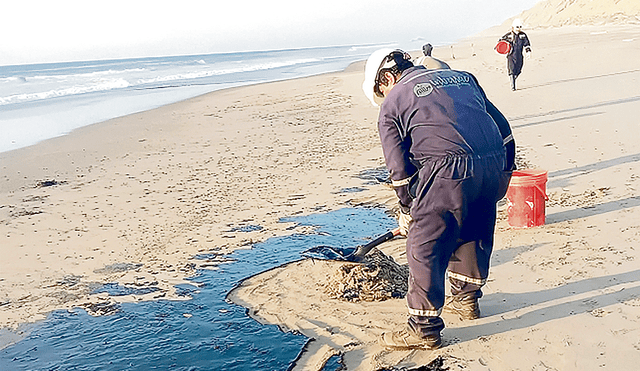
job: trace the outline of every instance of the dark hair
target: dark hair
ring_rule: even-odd
[[[378,88],[379,84],[385,84],[389,83],[389,82],[385,75],[386,72],[391,72],[397,79],[403,71],[409,68],[414,66],[411,61],[411,57],[407,53],[400,50],[395,50],[385,57],[381,64],[383,66],[388,63],[392,61],[394,62],[392,66],[385,68],[380,68],[377,75],[376,81],[374,84],[374,92],[378,97],[382,97],[382,94]]]
[[[428,43],[424,45],[422,49],[425,56],[431,56],[432,50],[433,48],[431,44],[429,43]]]

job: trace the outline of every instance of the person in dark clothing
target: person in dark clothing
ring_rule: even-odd
[[[418,58],[413,61],[414,65],[422,65],[429,69],[450,69],[449,65],[445,62],[435,58],[431,55],[432,53],[433,47],[429,42],[423,46],[422,50],[424,55]]]
[[[531,52],[530,42],[527,35],[522,30],[522,23],[520,19],[515,19],[512,25],[512,30],[503,36],[500,40],[505,40],[511,44],[511,50],[507,57],[508,74],[509,74],[511,86],[512,90],[516,91],[516,79],[521,73],[524,62],[523,50],[529,56]]]
[[[374,96],[383,101],[379,112],[378,127],[385,160],[399,203],[399,222],[402,232],[407,238],[407,258],[410,272],[407,299],[409,314],[408,324],[395,331],[383,333],[380,340],[382,345],[392,348],[420,348],[435,349],[441,345],[441,331],[445,325],[440,316],[443,309],[470,319],[479,318],[478,299],[483,295],[481,290],[488,276],[496,216],[496,204],[506,193],[515,160],[515,144],[508,121],[488,99],[474,76],[467,72],[445,69],[429,70],[422,66],[414,66],[406,53],[400,50],[383,49],[373,53],[367,60],[363,88],[366,96],[377,106]],[[448,269],[452,297],[445,303],[445,273]]]

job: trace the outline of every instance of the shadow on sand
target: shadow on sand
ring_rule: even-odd
[[[534,85],[527,86],[523,88],[519,88],[518,90],[532,89],[547,86],[578,81],[583,81],[602,78],[616,76],[631,74],[640,72],[640,68],[635,70],[623,71],[599,75],[583,77],[579,77],[546,82]]]
[[[482,336],[488,336],[538,325],[545,322],[568,317],[626,301],[640,296],[640,283],[637,279],[640,275],[640,269],[629,272],[600,277],[591,278],[546,290],[516,294],[510,293],[498,293],[487,295],[482,301],[483,317],[494,321],[463,327],[445,329],[446,337],[466,341],[472,340]]]
[[[548,172],[549,181],[547,186],[551,188],[558,187],[565,187],[572,184],[576,179],[576,177],[588,174],[597,171],[629,163],[640,162],[640,153],[637,153],[603,161],[582,166]]]
[[[529,123],[518,125],[513,123],[514,121],[526,120],[562,114],[570,113],[583,110],[596,108],[629,103],[640,101],[640,96],[634,96],[636,97],[631,97],[596,103],[579,107],[569,108],[541,113],[508,118],[508,122],[512,123],[513,128],[517,128],[550,122],[554,122],[559,120],[551,120],[535,123]],[[595,113],[591,114],[582,114],[574,117],[581,117],[588,116],[599,113]],[[562,118],[565,119],[574,118],[572,117]]]

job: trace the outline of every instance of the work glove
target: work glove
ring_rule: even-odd
[[[413,220],[410,214],[409,207],[399,204],[399,211],[397,215],[398,223],[400,231],[400,235],[406,237],[408,233],[409,227]]]

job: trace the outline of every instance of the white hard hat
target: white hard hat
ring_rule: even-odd
[[[374,86],[376,83],[377,76],[381,66],[383,62],[389,54],[393,52],[395,49],[387,48],[383,48],[375,51],[370,55],[366,62],[365,69],[365,78],[362,87],[363,91],[367,98],[371,101],[373,105],[377,107],[379,105],[375,99],[377,98],[374,93]]]
[[[522,19],[517,18],[513,20],[512,26],[513,28],[518,27],[522,27],[523,25],[522,21],[520,20]]]

